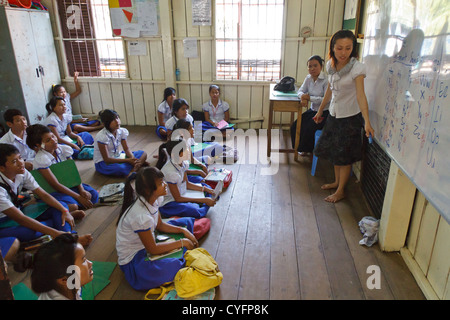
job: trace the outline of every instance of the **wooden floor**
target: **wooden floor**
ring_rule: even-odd
[[[347,199],[333,205],[322,200],[330,193],[319,188],[334,177],[331,167],[326,161],[319,160],[315,178],[310,175],[311,161],[307,158],[301,158],[300,163],[294,162],[292,154],[279,156],[279,169],[277,175],[260,175],[263,165],[238,163],[226,166],[233,171],[233,182],[222,195],[216,206],[210,209],[208,216],[211,220],[211,230],[200,242],[201,246],[210,252],[217,262],[224,276],[223,282],[216,290],[216,299],[294,300],[301,299],[367,299],[371,300],[392,299],[409,300],[425,299],[416,282],[398,253],[382,253],[377,244],[370,248],[358,244],[362,237],[357,223],[365,216],[370,215],[358,183],[353,175],[347,187]],[[77,223],[76,229],[79,234],[92,233],[94,240],[87,250],[87,258],[94,261],[117,261],[115,246],[115,226],[120,208],[104,206],[87,211],[87,217]],[[111,277],[111,282],[95,299],[120,300],[143,299],[145,292],[134,291],[124,278],[122,271],[117,266]],[[146,151],[152,164],[156,162],[153,158],[161,142],[156,136],[152,127],[126,127],[130,130],[129,144],[132,150],[142,149]],[[92,161],[76,161],[83,181],[97,188],[105,184],[122,181],[116,178],[109,178],[95,172]],[[367,273],[367,268],[373,265],[379,266],[381,273],[381,289],[368,290],[366,283],[371,274]],[[9,267],[9,275],[13,286],[21,281],[29,286],[29,275],[17,274]]]

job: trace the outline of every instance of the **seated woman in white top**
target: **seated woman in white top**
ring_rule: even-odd
[[[33,291],[39,295],[38,300],[82,300],[81,293],[81,288],[92,281],[94,274],[92,268],[92,262],[86,259],[85,248],[78,242],[78,238],[77,234],[65,233],[42,245],[33,255],[27,252],[18,255],[17,259],[14,266],[16,271],[24,272],[31,268],[31,287]]]
[[[227,135],[226,134],[226,130],[233,130],[235,129],[231,126],[220,127],[223,123],[224,120],[227,124],[230,120],[229,104],[221,99],[220,98],[220,87],[216,85],[211,85],[209,88],[210,101],[204,103],[202,107],[204,114],[205,120],[202,124],[202,130],[205,131],[212,129],[222,131],[223,136]]]
[[[82,132],[86,131],[89,132],[99,130],[103,128],[103,126],[99,120],[91,120],[84,122],[73,122],[73,116],[72,111],[71,100],[75,98],[81,94],[82,90],[80,85],[78,81],[78,72],[74,72],[74,77],[75,91],[69,94],[66,90],[64,86],[60,84],[54,85],[52,91],[54,96],[58,96],[63,98],[65,102],[66,106],[66,113],[70,119],[71,123],[70,124],[72,130],[76,132]]]
[[[146,163],[147,155],[143,150],[131,151],[128,146],[127,139],[129,132],[127,129],[120,126],[120,118],[117,111],[106,109],[100,112],[100,118],[105,127],[98,132],[95,139],[93,160],[94,160],[96,171],[105,175],[112,176],[126,176],[133,174],[143,166],[149,165]],[[123,151],[119,148],[122,147]]]
[[[189,107],[188,102],[184,99],[180,98],[174,100],[172,108],[172,117],[167,120],[166,125],[168,139],[170,139],[171,135],[171,134],[175,125],[179,119],[185,119],[188,121],[193,125],[194,125],[194,120],[192,116],[188,113]]]
[[[313,151],[315,142],[315,132],[322,129],[326,122],[326,119],[328,115],[328,104],[326,105],[322,114],[323,120],[319,123],[315,123],[313,118],[316,114],[325,94],[328,84],[326,76],[322,71],[323,65],[323,60],[319,55],[314,55],[308,59],[307,64],[309,73],[298,91],[298,96],[301,100],[302,107],[307,107],[310,101],[310,108],[302,114],[300,136],[299,145],[297,150],[302,155],[307,155]],[[292,145],[295,148],[295,142],[297,119],[292,125],[290,129]]]
[[[216,202],[210,197],[214,195],[214,191],[206,183],[195,184],[189,181],[187,177],[187,171],[189,167],[189,160],[191,156],[190,148],[185,140],[180,139],[176,141],[169,141],[161,145],[159,149],[159,155],[156,167],[162,171],[164,175],[164,179],[168,184],[169,189],[168,194],[165,198],[159,209],[161,214],[165,217],[175,216],[201,218],[206,215],[210,207],[214,206]]]
[[[77,186],[69,188],[64,185],[62,181],[59,181],[50,168],[54,164],[64,162],[72,157],[73,151],[68,145],[58,145],[55,137],[48,127],[39,124],[35,124],[27,128],[28,137],[26,143],[36,151],[36,156],[33,163],[34,169],[39,171],[44,178],[56,191],[50,194],[59,201],[67,204],[70,212],[74,218],[82,218],[86,215],[82,209],[88,209],[92,208],[94,204],[98,202],[98,193],[95,189],[88,185],[83,183]]]
[[[70,146],[74,150],[73,157],[76,159],[81,149],[85,145],[93,145],[94,140],[90,133],[86,132],[75,134],[70,127],[71,117],[66,113],[65,100],[61,97],[54,96],[46,106],[47,111],[50,115],[45,119],[44,124],[49,127],[53,134],[56,136],[58,143]]]
[[[167,186],[162,172],[155,167],[147,167],[137,171],[134,191],[131,185],[131,179],[127,179],[124,191],[124,199],[121,212],[118,220],[116,234],[116,249],[118,257],[118,263],[130,285],[136,290],[147,290],[158,287],[167,282],[172,282],[176,274],[185,264],[184,258],[168,257],[154,260],[148,258],[148,255],[158,255],[167,253],[177,249],[192,250],[198,246],[198,242],[193,233],[194,218],[184,218],[163,222],[158,210],[167,192]],[[179,234],[183,235],[182,239],[170,242],[157,242],[157,232]]]
[[[173,87],[169,87],[164,90],[164,98],[160,105],[157,107],[158,113],[158,126],[156,129],[156,134],[163,140],[167,140],[167,132],[166,123],[168,119],[172,116],[172,108],[173,102],[176,98],[176,91]]]

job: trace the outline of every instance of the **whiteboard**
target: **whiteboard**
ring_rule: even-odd
[[[405,0],[388,1],[384,0],[368,0],[367,19],[363,52],[363,60],[367,68],[365,87],[369,105],[369,116],[375,131],[375,139],[446,220],[450,224],[450,72],[450,39],[449,34],[450,4],[449,0],[419,0],[415,1]]]

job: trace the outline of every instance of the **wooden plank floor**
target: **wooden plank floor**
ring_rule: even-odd
[[[261,175],[264,165],[239,162],[228,166],[233,172],[233,182],[222,195],[216,206],[210,209],[208,216],[211,220],[211,230],[200,242],[201,246],[210,252],[217,262],[224,276],[223,282],[216,290],[216,299],[240,300],[249,299],[259,300],[364,299],[391,299],[410,300],[425,299],[416,282],[398,253],[382,253],[377,245],[370,248],[358,244],[362,236],[357,225],[361,218],[370,214],[364,201],[358,182],[352,177],[347,188],[347,198],[334,205],[322,200],[330,193],[319,188],[334,177],[330,163],[319,160],[315,178],[310,175],[311,161],[307,158],[301,158],[299,163],[295,162],[292,155],[283,154],[272,158],[273,163],[278,163],[278,173],[274,175]],[[94,240],[87,250],[87,258],[94,261],[117,261],[115,246],[115,226],[120,208],[104,206],[87,211],[88,215],[77,223],[76,229],[79,234],[92,233]],[[131,300],[143,299],[145,292],[134,291],[126,282],[120,268],[116,267],[111,277],[111,282],[95,299]],[[129,144],[132,150],[146,150],[150,164],[157,162],[153,158],[161,142],[154,133],[154,127],[126,127],[130,130]],[[109,178],[95,172],[92,161],[76,161],[83,181],[99,189],[102,185],[123,180],[116,178]],[[366,283],[368,277],[367,268],[372,265],[380,266],[381,271],[381,289],[368,290]],[[13,286],[21,281],[29,286],[29,274],[16,274],[10,267],[9,274]]]

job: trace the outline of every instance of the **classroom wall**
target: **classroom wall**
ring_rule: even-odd
[[[161,37],[139,39],[147,42],[148,56],[134,56],[126,55],[129,79],[115,79],[81,78],[80,82],[83,92],[72,104],[75,113],[95,114],[105,108],[112,108],[119,112],[123,125],[157,125],[156,108],[163,98],[164,87],[171,86],[176,87],[178,97],[183,97],[189,102],[192,110],[201,110],[201,105],[209,99],[208,89],[210,84],[214,83],[221,86],[223,99],[229,103],[232,119],[238,119],[238,128],[267,128],[269,101],[269,82],[235,81],[215,81],[214,26],[191,26],[191,0],[160,0]],[[307,1],[285,0],[285,26],[284,47],[282,55],[282,76],[287,75],[295,77],[300,86],[307,74],[306,61],[313,53],[325,57],[327,52],[327,43],[332,34],[341,28],[345,0],[313,0]],[[56,19],[53,0],[44,0],[44,4],[49,8],[58,53],[61,61],[64,61],[58,25]],[[189,59],[183,57],[183,40],[187,37],[198,37],[199,58]],[[63,81],[69,92],[74,89],[73,79],[68,77],[64,66],[60,63],[61,74]],[[313,35],[304,41],[300,36],[300,29],[305,26],[313,28]],[[175,81],[175,68],[180,68],[180,81]],[[289,124],[290,116],[285,114],[281,122]],[[280,122],[279,115],[274,121]],[[125,38],[125,51],[127,49]]]

